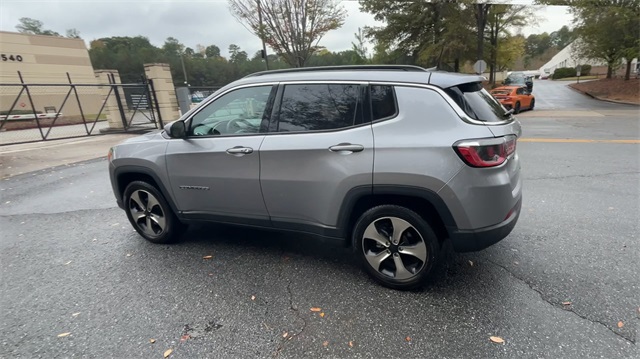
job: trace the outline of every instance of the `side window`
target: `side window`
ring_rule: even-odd
[[[396,104],[393,87],[384,85],[372,85],[370,88],[371,103],[372,109],[372,117],[373,121],[394,116],[397,112]]]
[[[259,86],[238,89],[230,92],[218,98],[209,104],[192,117],[189,132],[189,136],[231,135],[238,134],[255,134],[260,132],[260,127],[263,117],[273,86]]]
[[[337,85],[331,84],[306,84],[302,85],[286,85],[284,89],[276,128],[272,129],[273,132],[291,132],[325,130],[333,130],[352,126],[357,123],[356,119],[359,114],[360,90],[360,85],[352,84]]]
[[[518,88],[516,91],[516,94],[519,95],[523,95],[524,93],[523,89],[522,88]]]

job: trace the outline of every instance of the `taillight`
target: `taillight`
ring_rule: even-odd
[[[114,150],[113,148],[110,148],[108,152],[107,158],[108,162],[111,162],[113,160]]]
[[[498,166],[505,162],[508,157],[515,152],[517,139],[516,136],[510,135],[504,137],[458,141],[453,146],[455,151],[466,164],[472,167],[493,167]]]

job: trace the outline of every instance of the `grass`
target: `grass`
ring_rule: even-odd
[[[579,79],[582,80],[594,80],[599,78],[599,77],[594,75],[592,76],[580,76]],[[578,77],[569,77],[567,78],[557,79],[553,81],[577,81],[578,79]]]

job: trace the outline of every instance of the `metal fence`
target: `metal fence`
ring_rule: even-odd
[[[25,83],[22,74],[17,72],[19,83],[0,83],[0,145],[96,135],[110,129],[109,123],[118,122],[123,131],[128,131],[152,129],[161,127],[162,123],[152,81],[143,78],[140,83],[116,84],[114,76],[109,76],[109,84],[78,84],[72,82],[71,76],[67,73],[67,83]]]

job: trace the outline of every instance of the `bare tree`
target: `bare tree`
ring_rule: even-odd
[[[290,65],[296,67],[303,67],[311,55],[319,48],[318,44],[321,39],[328,31],[336,29],[343,25],[346,13],[342,7],[334,0],[229,0],[231,11],[236,19],[265,42]]]

